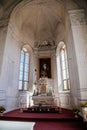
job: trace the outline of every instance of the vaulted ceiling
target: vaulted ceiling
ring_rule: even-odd
[[[58,2],[54,0],[50,0],[44,2],[40,0],[39,1],[37,0],[38,1],[33,1],[28,3],[24,3],[26,4],[22,6],[22,5],[14,10],[13,14],[12,15],[11,21],[12,25],[16,28],[16,34],[18,31],[18,34],[23,38],[22,40],[27,42],[30,40],[28,39],[33,40],[34,44],[38,42],[38,44],[42,44],[45,41],[49,42],[49,43],[53,41],[54,42],[57,36],[58,36],[61,30],[62,34],[63,34],[64,31],[64,18],[65,14],[64,5],[63,6],[62,2]]]
[[[67,1],[67,5],[70,1],[70,0],[8,0],[10,1],[4,0],[0,0],[0,26],[4,26],[7,25],[10,16],[11,18],[10,21],[14,29],[12,30],[16,30],[16,34],[21,37],[22,41],[28,43],[30,40],[33,41],[34,44],[31,46],[40,46],[42,43],[43,47],[45,45],[53,45],[57,38],[64,39],[64,31],[66,7],[65,5],[66,5],[65,1]],[[73,1],[74,1],[74,7],[78,6],[77,5],[82,7],[84,5],[81,4],[82,0],[78,0],[79,2],[75,1],[77,0],[71,0]],[[18,4],[21,2],[22,1],[22,4]],[[84,0],[83,4],[84,4],[85,0]],[[69,6],[70,8],[72,7],[70,6]],[[14,8],[14,12],[13,10]],[[11,13],[11,16],[10,15]]]

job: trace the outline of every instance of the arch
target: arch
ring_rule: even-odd
[[[14,37],[15,37],[19,40],[25,43],[31,44],[29,45],[32,47],[34,47],[34,44],[37,42],[41,42],[41,43],[46,40],[51,41],[49,40],[54,40],[56,41],[57,36],[61,36],[64,37],[63,34],[64,31],[62,33],[61,30],[64,30],[64,24],[63,19],[64,19],[64,15],[63,15],[65,11],[64,12],[64,7],[63,2],[60,1],[62,0],[57,1],[51,0],[42,2],[44,1],[40,0],[32,0],[34,1],[29,0],[25,0],[25,1],[20,2],[14,9],[11,14],[9,24],[9,26],[13,33]],[[39,22],[39,27],[38,25]],[[26,34],[25,32],[26,29]],[[55,34],[56,36],[53,35]],[[32,20],[33,18],[33,22]],[[38,31],[38,35],[37,33]],[[60,29],[61,28],[63,29]]]
[[[66,90],[70,90],[70,86],[69,73],[68,68],[67,53],[66,46],[64,42],[62,41],[60,41],[57,48],[57,64],[58,78],[58,85],[60,90],[62,91],[63,89],[63,91]]]
[[[20,59],[20,66],[19,79],[19,90],[28,90],[29,82],[29,54],[28,45],[24,45],[21,50]]]
[[[58,44],[57,49],[57,55],[59,53],[61,48],[65,45],[65,42],[64,41],[60,41]]]

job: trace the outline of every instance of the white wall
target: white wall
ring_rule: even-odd
[[[5,42],[7,31],[7,27],[2,28],[1,26],[0,31],[0,76],[1,74],[1,69],[3,61],[3,56],[5,44]]]
[[[0,27],[0,105],[5,105],[6,101],[6,94],[4,89],[1,83],[2,83],[2,78],[1,80],[2,76],[2,72],[1,74],[2,70],[3,60],[4,55],[5,43],[7,31],[7,27],[2,27],[4,28]]]
[[[66,16],[66,38],[65,38],[67,50],[68,63],[69,69],[70,83],[71,88],[70,89],[71,104],[71,105],[76,104],[77,104],[78,100],[78,97],[80,97],[80,93],[79,89],[80,91],[79,87],[80,89],[79,80],[78,69],[76,55],[74,43],[74,39],[72,34],[72,30],[70,20],[68,13],[67,11]]]
[[[30,54],[30,60],[29,65],[30,63],[29,72],[29,91],[32,92],[33,90],[33,84],[35,81],[35,71],[36,65],[35,60],[35,56],[33,52],[33,50],[31,50],[29,54]]]
[[[75,50],[76,54],[77,64],[78,68],[79,80],[80,87],[76,86],[78,87],[78,91],[80,91],[81,97],[77,97],[83,99],[87,99],[87,25],[85,15],[85,11],[83,10],[74,10],[73,12],[73,10],[68,13],[70,13],[70,17],[72,30],[74,41]]]
[[[11,33],[9,28],[8,30],[7,37],[5,46],[4,50],[5,48],[3,59],[3,64],[1,72],[1,82],[0,84],[2,89],[5,93],[6,97],[5,96],[7,110],[17,108],[18,106],[18,87],[19,71],[19,63],[20,53],[20,49],[18,44],[20,44],[15,40],[14,39],[12,35],[11,36],[12,32]]]

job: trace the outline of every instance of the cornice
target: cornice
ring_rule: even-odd
[[[85,14],[85,10],[83,9],[77,9],[79,10],[74,10],[68,11],[69,13],[71,24],[73,26],[82,25],[86,25],[87,23],[86,17]]]

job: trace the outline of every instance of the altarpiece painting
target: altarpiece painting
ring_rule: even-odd
[[[39,61],[39,76],[40,78],[43,77],[51,78],[51,58],[40,58]]]

